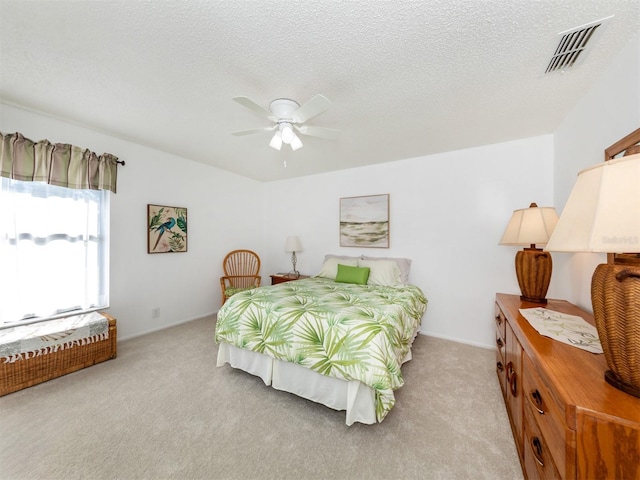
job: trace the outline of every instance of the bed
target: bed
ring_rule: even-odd
[[[370,257],[341,257],[329,255],[325,259],[321,272],[315,277],[244,291],[233,296],[221,307],[217,317],[215,339],[219,346],[217,366],[229,365],[260,377],[266,385],[295,394],[337,410],[345,410],[347,426],[356,422],[371,424],[382,421],[395,404],[394,392],[404,384],[401,365],[411,359],[411,346],[420,326],[428,302],[419,287],[407,283],[409,262],[405,259],[374,259]]]

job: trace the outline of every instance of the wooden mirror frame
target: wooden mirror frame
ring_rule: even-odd
[[[626,152],[631,147],[637,147],[632,152],[624,153],[627,154],[636,153],[640,152],[640,127],[609,147],[605,151],[605,161],[613,159],[622,152]],[[640,266],[640,254],[635,253],[625,254],[619,254],[609,253],[607,256],[608,263],[613,264],[623,264]]]

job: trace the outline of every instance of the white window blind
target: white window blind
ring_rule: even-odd
[[[109,193],[105,190],[88,190],[59,187],[40,182],[25,182],[1,177],[0,189],[0,324],[10,322],[49,318],[77,312],[93,310],[108,307],[109,223]]]

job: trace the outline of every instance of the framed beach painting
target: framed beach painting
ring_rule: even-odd
[[[147,247],[148,253],[162,253],[183,252],[187,252],[187,208],[147,204]]]
[[[340,198],[340,247],[358,247],[389,248],[389,194]]]

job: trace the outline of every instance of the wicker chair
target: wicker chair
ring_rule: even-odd
[[[250,250],[234,250],[226,255],[223,261],[224,276],[220,277],[220,282],[222,293],[222,305],[230,297],[234,294],[244,290],[259,287],[261,283],[261,276],[259,275],[261,262],[259,256],[254,252]]]

